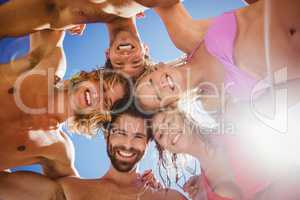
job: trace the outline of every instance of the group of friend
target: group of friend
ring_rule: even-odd
[[[135,199],[187,199],[184,195],[170,188],[168,173],[162,176],[163,183],[159,183],[150,170],[141,175],[137,170],[137,165],[143,157],[150,142],[155,141],[159,156],[158,167],[168,170],[168,156],[172,157],[173,167],[177,171],[176,158],[183,154],[191,155],[200,161],[201,174],[193,177],[184,184],[183,189],[191,199],[225,200],[229,199],[274,200],[297,200],[300,195],[300,171],[294,163],[280,161],[273,163],[267,161],[256,149],[256,141],[267,132],[275,131],[252,116],[250,102],[268,111],[273,108],[271,97],[277,89],[287,88],[288,105],[292,106],[299,102],[300,42],[300,2],[296,0],[248,0],[246,6],[209,19],[193,19],[179,0],[72,0],[10,0],[0,5],[0,38],[30,34],[30,50],[25,56],[4,64],[0,64],[0,91],[2,98],[0,104],[0,200],[38,200]],[[82,34],[86,23],[104,22],[107,27],[110,39],[104,67],[90,72],[81,71],[68,80],[63,79],[67,65],[62,43],[66,32]],[[107,153],[111,162],[108,172],[99,179],[81,179],[74,165],[75,157],[72,141],[62,127],[63,121],[73,131],[90,137],[102,131],[106,141]],[[136,17],[149,8],[154,10],[163,22],[174,45],[186,55],[181,58],[167,63],[154,63],[151,59],[148,46],[141,41],[136,25]],[[44,174],[29,172],[12,172],[8,169],[33,164],[41,164]],[[273,75],[286,68],[286,79],[278,82]],[[261,79],[265,86],[254,91]],[[234,123],[230,131],[223,127]],[[298,132],[292,126],[291,131]]]

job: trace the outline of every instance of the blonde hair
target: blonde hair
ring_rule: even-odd
[[[105,112],[99,112],[95,111],[95,112],[88,114],[76,114],[72,117],[68,119],[67,123],[69,129],[73,132],[79,134],[83,134],[87,136],[92,136],[96,135],[98,131],[102,128],[102,123],[106,123],[111,121],[111,115],[109,111]],[[121,84],[124,88],[126,94],[123,98],[130,96],[129,84],[127,79],[119,73],[114,72],[110,70],[101,69],[97,69],[90,72],[85,72],[83,71],[77,74],[70,79],[70,84],[75,85],[82,81],[89,80],[99,80],[102,78],[107,84],[110,89],[116,84]],[[107,105],[104,106],[107,107]]]

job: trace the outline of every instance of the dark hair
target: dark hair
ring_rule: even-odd
[[[152,116],[153,115],[146,114],[142,112],[140,112],[138,108],[135,105],[134,101],[129,102],[129,105],[128,102],[128,98],[127,100],[123,98],[116,102],[113,107],[111,113],[111,121],[103,124],[103,129],[104,127],[105,131],[110,132],[110,131],[112,127],[111,125],[119,118],[123,115],[128,115],[137,118],[143,118],[145,121],[146,128],[147,138],[148,141],[153,139],[152,122],[151,124]]]

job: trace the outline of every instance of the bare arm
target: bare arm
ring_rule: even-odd
[[[157,7],[168,7],[173,5],[179,2],[179,0],[134,0],[138,3],[146,7],[152,8]]]
[[[27,172],[18,172],[12,173],[0,172],[0,199],[7,200],[18,200],[22,199],[27,200],[37,200],[35,199],[44,200],[65,200],[64,194],[62,189],[57,183],[46,177],[35,173]]]
[[[42,158],[41,161],[42,168],[45,175],[51,178],[56,179],[67,176],[78,176],[78,173],[74,165],[75,161],[75,152],[74,147],[72,142],[66,134],[57,130],[55,131],[41,133],[32,143],[37,146],[37,151],[38,156]],[[49,142],[46,145],[44,142],[45,140]],[[45,133],[45,136],[41,135]],[[44,140],[40,139],[44,138]]]
[[[162,20],[166,27],[169,35],[175,46],[179,49],[186,53],[189,53],[200,44],[203,39],[205,33],[210,23],[210,20],[194,20],[187,11],[181,3],[174,4],[176,5],[165,7],[159,7],[155,8],[155,10]]]

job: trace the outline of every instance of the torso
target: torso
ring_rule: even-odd
[[[49,152],[45,151],[51,144],[59,142],[65,142],[67,137],[65,134],[57,130],[59,122],[61,122],[58,118],[50,113],[40,114],[31,114],[22,109],[20,102],[24,103],[24,105],[33,108],[47,108],[48,100],[48,86],[44,76],[30,76],[25,79],[21,87],[15,87],[14,93],[8,92],[9,89],[12,88],[14,81],[18,76],[15,77],[11,76],[9,82],[4,74],[0,86],[1,99],[0,104],[1,109],[0,116],[1,123],[0,124],[0,171],[13,167],[41,163],[49,165],[52,160],[57,159],[58,163],[67,159],[67,155],[62,153],[55,157],[53,152]],[[13,95],[19,91],[15,88],[20,88],[20,99],[15,99]],[[59,167],[60,166],[54,166],[54,168]]]
[[[149,188],[143,188],[142,186],[128,187],[124,186],[120,186],[110,180],[105,179],[91,180],[86,180],[75,178],[65,178],[60,182],[63,187],[67,200],[83,200],[87,199],[92,200],[104,199],[111,200],[150,200],[154,199],[159,200],[165,200],[171,198],[167,198],[165,190],[154,191]]]

